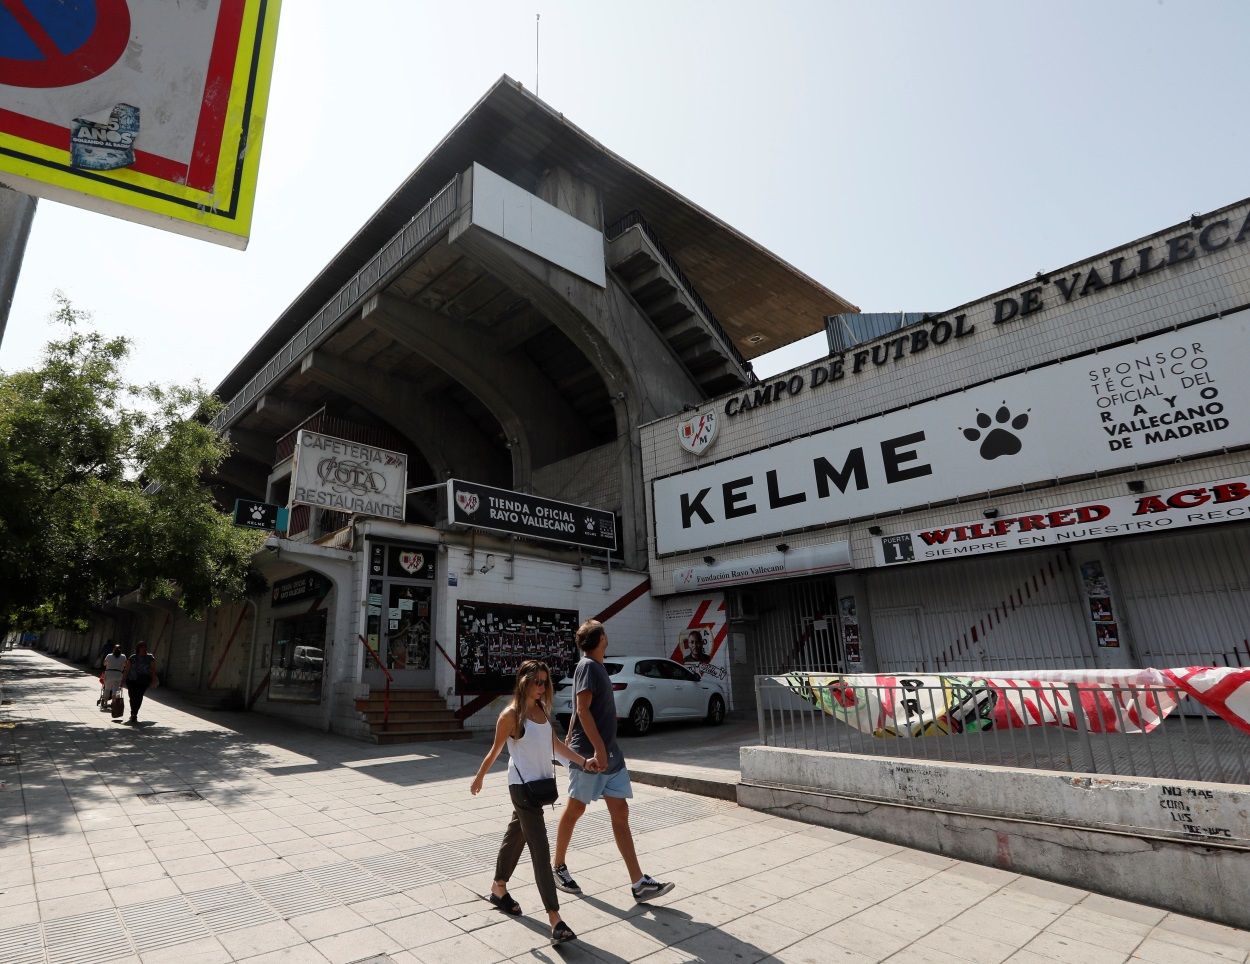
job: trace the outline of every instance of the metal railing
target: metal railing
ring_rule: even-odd
[[[378,251],[246,384],[218,413],[209,424],[218,432],[223,431],[251,404],[284,375],[304,354],[326,338],[356,311],[371,296],[381,290],[420,253],[424,246],[451,218],[457,209],[459,176],[453,178]]]
[[[758,379],[750,362],[745,359],[710,308],[698,293],[693,283],[685,274],[639,210],[632,210],[606,228],[605,237],[610,242],[621,236],[627,229],[637,226],[650,242],[685,294],[703,316],[705,321],[718,337],[747,376],[750,384],[756,383]]]
[[[1168,686],[1089,685],[1063,682],[1028,685],[995,683],[992,697],[972,687],[960,693],[948,685],[912,685],[901,695],[899,685],[844,688],[835,693],[813,693],[807,673],[755,677],[760,743],[769,746],[964,764],[1038,769],[1068,772],[1243,784],[1250,782],[1250,736],[1220,718],[1209,715],[1183,692]]]
[[[459,666],[458,662],[449,655],[446,650],[436,638],[433,642],[437,651],[452,668],[460,685],[457,687],[459,694],[460,709],[462,710],[464,706],[464,699],[465,691],[471,688],[470,682]]]
[[[380,654],[373,649],[362,634],[358,634],[358,638],[362,645],[384,675],[385,682],[382,729],[384,733],[389,730],[390,693],[393,677],[381,659]]]

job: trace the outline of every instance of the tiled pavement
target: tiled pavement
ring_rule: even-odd
[[[144,707],[153,724],[138,730],[113,724],[92,705],[98,687],[90,677],[42,654],[20,650],[0,656],[5,705],[0,705],[0,961],[18,964],[260,962],[572,961],[725,962],[991,962],[1246,961],[1250,934],[1065,887],[739,809],[733,804],[638,786],[632,816],[645,869],[679,884],[674,893],[649,909],[632,905],[603,811],[595,807],[576,831],[571,864],[587,896],[565,899],[563,911],[581,940],[552,951],[529,865],[522,862],[511,888],[528,913],[520,919],[503,919],[482,900],[508,809],[500,764],[477,799],[467,793],[480,748],[435,744],[375,748],[249,714],[206,714],[157,689]]]

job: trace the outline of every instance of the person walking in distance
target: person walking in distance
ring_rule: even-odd
[[[129,697],[130,716],[126,723],[132,726],[139,723],[138,714],[143,702],[144,695],[149,686],[158,685],[155,657],[148,653],[146,641],[139,641],[136,645],[136,652],[127,659],[123,672],[123,676]]]
[[[120,694],[127,658],[122,652],[120,643],[113,643],[110,652],[103,658],[102,667],[102,688],[100,701],[102,710],[108,713],[113,696]]]
[[[543,810],[544,801],[534,799],[534,782],[554,780],[553,753],[584,767],[594,768],[594,762],[575,752],[557,739],[547,713],[553,691],[550,674],[546,664],[537,660],[527,660],[519,667],[511,703],[498,717],[493,745],[486,755],[471,785],[470,792],[475,796],[481,791],[485,774],[493,764],[506,743],[509,752],[508,787],[514,810],[499,851],[489,900],[496,907],[507,914],[518,915],[522,912],[516,900],[508,893],[507,884],[518,863],[522,850],[528,845],[538,888],[551,925],[551,944],[555,946],[574,939],[576,935],[560,916],[558,897],[549,868],[549,844]]]
[[[634,900],[643,903],[669,893],[675,885],[658,881],[643,872],[638,861],[629,821],[629,799],[633,798],[630,777],[616,739],[617,719],[611,679],[603,664],[608,646],[608,637],[602,622],[588,619],[577,631],[576,642],[582,655],[573,675],[574,711],[568,741],[570,747],[579,757],[594,758],[598,772],[571,764],[568,802],[558,826],[553,873],[557,887],[567,893],[580,894],[581,890],[566,865],[566,854],[576,824],[590,803],[602,798],[608,810],[616,844],[627,868]]]

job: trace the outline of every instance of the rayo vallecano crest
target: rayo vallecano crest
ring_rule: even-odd
[[[682,447],[694,454],[698,455],[705,451],[713,442],[717,436],[718,424],[715,413],[708,412],[701,414],[696,414],[681,422],[678,427],[678,438]]]

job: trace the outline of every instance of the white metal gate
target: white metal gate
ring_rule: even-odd
[[[867,581],[878,666],[882,672],[923,672],[1015,670],[1033,668],[1084,668],[1096,665],[1076,581],[1063,551],[1050,550],[905,567],[873,573]]]
[[[1209,528],[1193,533],[1114,540],[1109,545],[1119,589],[1127,609],[1131,637],[1142,665],[1161,667],[1195,665],[1250,666],[1250,528],[1238,525],[1225,528]]]
[[[824,577],[763,585],[755,590],[758,615],[750,636],[757,674],[775,675],[791,671],[824,672],[843,672],[843,648],[838,630],[836,589],[834,578]]]

